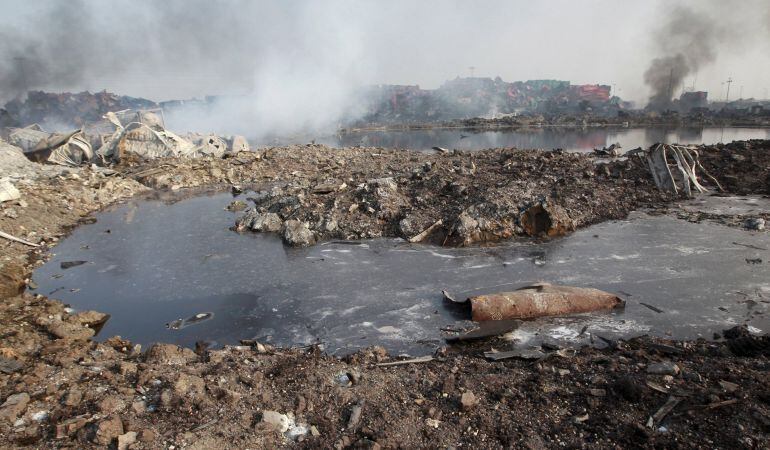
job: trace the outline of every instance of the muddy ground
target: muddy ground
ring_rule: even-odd
[[[271,226],[290,244],[301,245],[324,239],[354,239],[381,236],[412,238],[439,221],[424,242],[466,246],[507,238],[542,239],[644,207],[670,208],[669,198],[657,192],[644,166],[633,160],[597,165],[590,157],[559,153],[495,149],[481,152],[427,155],[378,149],[334,149],[308,145],[243,153],[224,159],[125,161],[113,171],[89,168],[58,170],[22,163],[0,167],[0,176],[10,176],[22,193],[21,199],[2,203],[0,230],[43,246],[37,248],[0,240],[0,447],[237,448],[311,447],[315,448],[516,447],[711,447],[767,448],[770,429],[770,391],[768,342],[737,329],[714,341],[673,342],[645,337],[622,343],[595,339],[603,348],[584,348],[575,352],[547,347],[545,357],[489,362],[482,354],[511,344],[495,339],[441,349],[433,361],[385,367],[376,364],[397,360],[376,347],[341,359],[325,356],[314,349],[274,349],[253,343],[240,347],[196,351],[160,344],[144,350],[116,336],[97,343],[91,340],[103,316],[95,312],[76,313],[54,299],[22,293],[33,268],[69,229],[102,207],[151,189],[252,188],[257,192],[239,224],[243,231]],[[769,195],[770,141],[754,141],[701,149],[704,164],[729,193]]]

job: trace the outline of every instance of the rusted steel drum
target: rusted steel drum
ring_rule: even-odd
[[[477,322],[495,320],[522,319],[550,316],[574,314],[602,310],[608,310],[623,305],[624,301],[613,294],[596,289],[565,286],[558,286],[547,284],[539,284],[521,288],[512,292],[507,292],[471,297],[472,319]]]

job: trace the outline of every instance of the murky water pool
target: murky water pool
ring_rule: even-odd
[[[581,341],[592,335],[611,337],[649,334],[682,338],[707,337],[733,324],[746,323],[759,330],[770,331],[767,303],[770,299],[770,236],[707,223],[695,224],[667,217],[653,217],[638,213],[627,220],[603,223],[546,243],[513,243],[481,248],[452,249],[410,244],[393,238],[351,243],[328,243],[305,249],[286,248],[275,235],[240,234],[230,231],[235,215],[223,210],[233,196],[220,194],[187,199],[172,203],[155,200],[137,200],[96,215],[98,222],[79,227],[53,250],[53,258],[34,273],[37,292],[63,300],[79,310],[94,309],[112,314],[98,338],[119,335],[144,345],[159,341],[191,346],[200,339],[216,344],[235,344],[240,339],[253,338],[283,346],[322,343],[328,352],[340,354],[373,344],[415,355],[430,353],[443,342],[441,327],[454,327],[464,319],[442,302],[442,288],[458,297],[509,290],[537,281],[593,287],[613,292],[628,300],[624,309],[613,312],[536,320],[525,323],[509,336],[522,342],[545,337]],[[88,261],[63,270],[61,262]],[[203,313],[214,313],[199,320],[179,321]]]
[[[638,147],[646,148],[658,142],[688,144],[712,144],[750,139],[770,139],[770,128],[715,127],[695,128],[668,128],[658,127],[636,128],[583,128],[542,127],[525,129],[509,129],[493,131],[473,131],[458,129],[436,129],[397,131],[365,131],[334,135],[307,137],[256,143],[262,145],[304,144],[313,140],[317,143],[335,147],[366,146],[420,150],[429,150],[436,145],[447,149],[472,150],[506,147],[515,147],[523,149],[547,149],[561,148],[568,151],[579,151],[584,152],[618,143],[626,150]]]

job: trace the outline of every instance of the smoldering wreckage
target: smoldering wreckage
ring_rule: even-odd
[[[326,355],[318,348],[276,348],[252,339],[218,349],[155,344],[146,351],[117,335],[96,342],[94,336],[109,317],[94,311],[77,312],[58,301],[30,292],[30,273],[67,230],[105,206],[155,189],[198,192],[203,188],[253,192],[251,206],[235,201],[228,209],[239,212],[234,231],[279,232],[287,245],[311,245],[323,240],[390,236],[428,244],[469,246],[508,239],[548,239],[603,220],[623,218],[633,209],[650,208],[664,214],[675,200],[701,191],[770,195],[770,140],[695,147],[661,145],[598,161],[593,155],[507,149],[429,154],[366,148],[333,149],[315,145],[251,149],[243,138],[206,135],[181,137],[165,129],[161,118],[150,112],[125,111],[107,114],[100,124],[63,134],[46,133],[36,126],[8,130],[0,147],[2,217],[0,332],[0,437],[4,446],[151,448],[264,448],[280,446],[352,448],[477,447],[718,447],[737,444],[749,448],[767,447],[770,428],[770,381],[767,376],[770,341],[738,325],[712,340],[675,341],[645,336],[621,341],[596,336],[596,346],[573,349],[547,344],[525,350],[498,336],[509,321],[623,308],[624,298],[597,289],[540,284],[458,300],[445,291],[446,305],[466,308],[480,330],[449,332],[449,344],[430,356],[401,359],[376,346],[339,358]],[[735,222],[760,233],[768,216]],[[169,324],[181,329],[185,319]]]
[[[250,150],[247,140],[241,136],[222,137],[215,135],[200,135],[190,134],[183,138],[165,129],[162,119],[154,111],[143,111],[124,110],[105,114],[102,121],[83,129],[78,129],[68,133],[47,133],[37,123],[23,128],[6,128],[6,138],[9,143],[22,149],[26,156],[33,161],[75,167],[85,163],[98,163],[102,165],[119,162],[121,157],[129,154],[144,158],[182,157],[193,158],[206,156],[221,157],[227,152],[233,153]],[[110,126],[115,128],[108,132]]]

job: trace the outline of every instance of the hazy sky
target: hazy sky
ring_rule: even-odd
[[[58,1],[0,0],[0,99],[27,89],[68,90],[106,90],[159,100],[217,94],[254,92],[268,99],[265,108],[284,98],[297,103],[310,96],[322,99],[315,106],[317,114],[344,97],[348,85],[385,83],[416,84],[433,89],[446,79],[469,75],[472,65],[476,76],[499,76],[507,81],[548,78],[615,85],[619,96],[644,103],[651,92],[642,79],[651,59],[666,51],[666,36],[660,30],[677,6],[686,6],[709,23],[702,29],[714,31],[714,60],[698,68],[696,88],[708,90],[713,100],[724,97],[724,81],[732,76],[731,98],[736,98],[742,87],[743,97],[767,97],[770,86],[770,0],[717,1],[622,1],[618,0],[550,1],[289,1],[141,1]],[[684,77],[689,85],[695,76]]]

